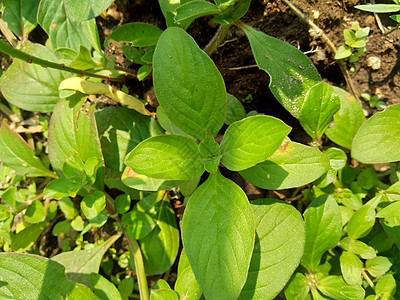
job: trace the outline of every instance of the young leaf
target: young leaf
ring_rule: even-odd
[[[310,289],[309,282],[305,276],[301,273],[296,273],[294,277],[291,278],[291,279],[285,288],[285,289],[284,293],[287,300],[305,300],[309,294]]]
[[[11,250],[15,252],[24,252],[31,248],[34,244],[37,239],[42,233],[46,225],[46,222],[39,222],[41,223],[37,223],[30,225],[19,232],[14,236],[12,237],[11,246]]]
[[[79,24],[83,21],[89,20],[95,18],[108,8],[115,0],[83,0],[79,1],[71,0],[64,0],[65,9],[68,17],[71,22],[75,27],[79,27]]]
[[[154,122],[154,119],[140,114],[132,110],[123,107],[111,106],[95,112],[97,126],[100,138],[101,146],[106,166],[115,170],[123,171],[124,167],[124,157],[138,144],[151,136],[150,132],[150,128]]]
[[[37,17],[38,22],[50,37],[50,42],[53,49],[56,49],[60,47],[66,47],[78,51],[81,44],[82,45],[91,50],[91,44],[86,37],[81,26],[76,27],[69,17],[67,13],[64,0],[41,0],[39,5]],[[87,21],[88,23],[95,20]]]
[[[201,50],[191,36],[190,36],[182,29],[174,27],[170,27],[161,35],[154,54],[153,65],[154,86],[158,101],[165,111],[166,115],[173,121],[175,125],[185,132],[202,141],[208,132],[215,137],[223,124],[226,111],[226,95],[225,86],[221,75],[209,56]]]
[[[97,295],[102,299],[106,300],[110,299],[115,300],[122,300],[122,299],[121,295],[115,285],[108,280],[103,277],[102,275],[94,273],[90,273],[90,284],[89,286],[95,293]]]
[[[260,199],[251,202],[251,206],[254,214],[256,229],[256,237],[254,249],[249,269],[249,274],[246,283],[241,292],[239,299],[271,299],[275,298],[285,285],[300,262],[304,250],[305,240],[305,233],[304,222],[300,213],[292,206],[282,201],[271,199]]]
[[[109,40],[113,40],[116,42],[129,42],[135,47],[145,47],[152,46],[156,45],[159,38],[163,31],[153,25],[144,23],[128,23],[120,26],[111,33],[107,38],[104,43],[107,46],[109,46]]]
[[[154,178],[139,174],[133,171],[130,167],[126,167],[126,168],[122,175],[121,179],[123,184],[130,187],[130,188],[135,189],[142,191],[158,191],[170,189],[179,185],[183,181],[177,180],[166,180]]]
[[[396,281],[392,274],[387,274],[382,277],[379,280],[376,285],[375,290],[376,294],[378,295],[379,294],[388,299],[391,299],[390,296],[394,295],[396,290]]]
[[[160,7],[166,21],[167,26],[169,27],[178,25],[175,21],[175,9],[182,4],[180,3],[182,2],[187,2],[189,1],[174,0],[176,1],[166,0],[158,0]],[[182,28],[186,29],[190,24],[189,22],[182,22],[185,24],[179,24]]]
[[[304,214],[306,229],[306,242],[304,254],[302,261],[302,265],[310,271],[315,270],[319,263],[322,255],[325,251],[336,246],[340,239],[342,231],[341,215],[338,204],[331,195],[324,194],[313,200],[306,210]]]
[[[324,82],[320,82],[309,89],[306,94],[305,98],[300,110],[299,120],[301,125],[312,138],[321,138],[330,123],[333,116],[340,108],[340,100],[336,92],[331,86]]]
[[[246,117],[246,113],[244,108],[241,102],[232,95],[231,94],[227,94],[227,109],[225,117],[225,124],[230,125],[234,122],[239,121],[245,118]]]
[[[333,299],[337,299],[360,300],[364,299],[365,291],[360,285],[354,285],[350,286],[344,282],[341,276],[328,276],[323,278],[318,281],[318,290],[322,292],[325,295]]]
[[[186,137],[175,135],[162,135],[160,136],[152,137],[138,144],[126,157],[125,162],[134,172],[158,179],[175,180],[189,180],[193,178],[198,177],[205,171],[202,163],[198,146],[192,139]]]
[[[355,240],[366,236],[372,229],[375,223],[375,209],[373,206],[365,205],[359,209],[355,212],[349,221],[347,227],[347,233],[349,237]]]
[[[343,251],[341,255],[340,256],[340,266],[343,278],[348,285],[361,285],[362,280],[361,279],[361,275],[363,264],[362,262],[353,252],[349,251]]]
[[[44,191],[44,199],[49,198],[60,199],[64,197],[69,197],[67,196],[75,197],[80,189],[84,186],[86,182],[74,182],[64,178],[59,178],[54,180],[47,184]]]
[[[53,111],[54,107],[59,100],[58,87],[61,81],[68,77],[67,73],[58,70],[47,68],[15,59],[11,66],[4,72],[0,79],[1,92],[8,102],[21,108],[29,111],[48,112]],[[47,48],[39,44],[27,43],[23,45],[22,50],[27,53],[53,62],[57,62],[55,55]]]
[[[95,68],[97,65],[93,60],[91,52],[85,47],[82,45],[80,45],[78,54],[76,56],[69,66],[76,69],[85,70],[93,68]]]
[[[182,237],[183,245],[197,280],[206,298],[213,299],[237,299],[246,280],[254,244],[254,225],[253,214],[245,194],[237,185],[217,172],[209,177],[193,194],[189,200],[182,221]]]
[[[294,117],[299,118],[305,97],[306,92],[313,86],[321,81],[321,77],[315,67],[306,55],[296,48],[289,44],[258,31],[244,24],[242,28],[245,32],[248,38],[257,64],[259,68],[267,72],[271,77],[271,79],[269,87],[277,99]]]
[[[43,165],[39,158],[35,156],[34,152],[30,145],[22,139],[22,137],[8,126],[5,120],[3,120],[0,130],[0,161],[4,164],[15,170],[19,174],[35,177],[51,177],[55,179],[56,175]]]
[[[74,283],[68,279],[65,275],[63,266],[56,262],[36,255],[11,253],[0,253],[0,281],[4,283],[0,288],[0,293],[4,299],[76,299],[101,300],[86,286]]]
[[[3,0],[2,4],[4,8],[4,11],[2,15],[2,19],[7,23],[7,27],[15,34],[23,40],[27,39],[29,33],[36,27],[37,23],[36,16],[40,0],[23,0],[19,1],[9,0]]]
[[[193,300],[198,300],[201,298],[202,292],[193,272],[186,254],[185,250],[183,248],[180,258],[178,266],[178,270],[177,279],[174,287],[175,291],[179,294],[180,299]]]
[[[93,193],[85,195],[80,204],[81,209],[88,220],[92,219],[98,216],[105,208],[106,202],[105,195],[103,192],[99,191],[94,191]]]
[[[26,211],[24,216],[25,220],[26,221],[30,223],[37,223],[43,221],[45,218],[45,213],[43,204],[38,200],[34,200],[36,201],[33,201]]]
[[[291,128],[278,119],[268,116],[259,115],[246,118],[240,121],[234,122],[225,132],[221,145],[221,149],[222,157],[221,162],[229,169],[233,171],[240,171],[251,167],[260,162],[265,160],[278,149],[284,139],[289,133]]]
[[[388,107],[385,111],[377,113],[369,119],[362,125],[354,138],[351,151],[352,157],[363,163],[382,163],[396,161],[400,160],[400,147],[398,147],[398,138],[400,135],[400,128],[399,124],[400,120],[400,104],[396,104]]]
[[[221,12],[220,8],[210,2],[199,0],[195,0],[183,4],[176,8],[176,13],[175,20],[178,24],[183,21],[191,21],[197,18],[204,16],[210,15],[217,14]]]
[[[86,284],[90,284],[90,279],[89,275],[92,273],[98,273],[103,256],[112,245],[118,240],[121,235],[117,234],[110,237],[107,241],[100,245],[94,248],[88,250],[84,250],[64,252],[57,255],[51,258],[51,260],[59,263],[65,267],[65,272],[69,279],[74,281]]]
[[[258,164],[248,169],[239,172],[246,180],[259,187],[272,190],[279,189],[284,189],[302,186],[311,182],[317,179],[325,173],[329,167],[329,159],[320,151],[309,146],[293,142],[284,142],[280,148],[265,161]]]
[[[379,277],[385,275],[390,269],[393,264],[390,260],[389,258],[382,256],[377,256],[377,257],[370,259],[366,261],[365,267],[369,274],[374,277]]]

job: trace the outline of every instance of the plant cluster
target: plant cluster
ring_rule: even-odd
[[[360,56],[365,52],[366,48],[366,39],[369,33],[369,27],[361,28],[357,22],[352,22],[352,29],[345,29],[343,33],[345,40],[345,45],[340,46],[337,51],[335,55],[335,59],[339,60],[340,59],[346,59],[349,63],[353,63],[357,62]]]
[[[0,297],[10,299],[131,299],[273,299],[279,295],[288,299],[396,299],[396,285],[399,281],[400,212],[399,141],[400,105],[393,105],[365,120],[361,105],[347,92],[324,82],[308,57],[295,47],[248,26],[239,20],[249,10],[250,0],[176,1],[158,0],[168,27],[164,31],[150,24],[130,23],[117,27],[104,41],[128,42],[121,48],[127,58],[140,65],[138,80],[151,74],[159,106],[154,110],[135,97],[101,81],[105,79],[120,81],[123,73],[103,51],[95,21],[113,0],[38,0],[34,1],[2,1],[2,20],[9,27],[2,27],[13,47],[0,40],[0,51],[16,58],[0,78],[1,93],[7,101],[2,110],[12,122],[3,120],[0,131],[0,268]],[[241,102],[227,92],[221,74],[209,56],[232,24],[242,29],[249,40],[257,65],[270,75],[270,89],[278,101],[295,117],[314,142],[314,147],[289,140],[290,127],[277,118],[260,114],[247,116]],[[227,175],[235,171],[254,186],[270,190],[299,188],[302,192],[295,205],[272,198],[249,201],[245,192]],[[195,19],[211,14],[221,27],[204,52],[186,30]],[[351,50],[365,47],[366,31],[354,26],[346,43]],[[28,41],[29,33],[39,24],[48,35],[46,46]],[[177,262],[176,282],[166,276],[149,287],[147,277],[171,272]],[[17,127],[24,116],[40,116],[21,136]],[[182,199],[185,207],[182,218],[177,219],[171,203],[171,197]],[[56,240],[59,253],[48,255],[47,246]],[[374,163],[388,163],[383,173],[374,169]],[[109,99],[106,103],[92,100],[99,94]],[[215,140],[219,132],[223,137],[220,143]],[[356,163],[348,164],[350,156]]]

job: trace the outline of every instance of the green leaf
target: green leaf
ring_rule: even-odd
[[[245,193],[234,183],[217,172],[209,177],[193,194],[189,200],[182,221],[182,237],[183,245],[197,280],[206,298],[215,299],[237,299],[246,280],[254,244],[254,227],[253,214]]]
[[[299,118],[305,97],[307,91],[313,86],[321,81],[321,77],[315,67],[306,55],[296,48],[289,44],[275,38],[271,37],[244,24],[242,28],[245,32],[250,42],[253,54],[259,68],[265,71],[270,75],[271,79],[269,87],[277,99],[294,117]]]
[[[174,288],[179,295],[180,299],[193,300],[198,300],[201,298],[202,292],[193,272],[186,254],[185,250],[183,248],[180,258],[178,266],[177,280],[176,280]]]
[[[83,23],[80,27],[75,25],[70,18],[67,12],[64,0],[41,0],[39,5],[37,18],[38,22],[50,37],[50,42],[53,49],[56,49],[60,47],[66,47],[78,51],[81,44],[82,45],[91,50],[91,44],[86,37],[83,31]],[[93,20],[86,22],[95,22]]]
[[[208,132],[215,137],[224,122],[226,110],[226,95],[225,86],[221,75],[209,56],[200,49],[192,37],[180,28],[170,27],[160,37],[154,56],[153,68],[154,86],[158,101],[165,111],[169,119],[173,121],[175,125],[185,132],[202,141]]]
[[[371,247],[361,241],[357,240],[352,240],[351,238],[347,237],[340,241],[340,245],[346,250],[350,251],[360,256],[361,258],[366,259],[371,259],[375,257],[376,257],[376,251]]]
[[[210,2],[199,0],[194,0],[181,5],[176,8],[175,22],[179,23],[183,21],[191,21],[197,18],[204,16],[216,14],[221,13],[221,9],[215,5]]]
[[[70,0],[64,0],[65,9],[69,19],[74,26],[78,27],[80,22],[92,19],[98,16],[110,6],[115,0],[84,0],[80,1]]]
[[[71,220],[75,218],[78,214],[78,212],[73,203],[69,197],[64,197],[59,200],[59,205],[61,210],[64,214],[67,219]]]
[[[25,220],[26,221],[30,223],[37,223],[43,221],[45,218],[45,212],[43,204],[38,200],[34,200],[36,201],[33,201],[26,211],[24,216]]]
[[[174,0],[158,0],[161,10],[165,18],[167,26],[169,27],[178,25],[175,21],[175,9],[182,4],[180,3],[182,2],[186,2],[188,1]],[[180,24],[182,28],[186,29],[186,28],[191,24],[187,22],[183,22],[186,24]]]
[[[400,216],[400,201],[395,201],[397,202],[392,203],[385,207],[377,213],[376,217],[379,218],[389,219],[390,218],[396,218]]]
[[[129,211],[131,203],[131,199],[130,195],[126,194],[120,194],[122,195],[118,195],[114,200],[114,206],[118,213],[123,214]]]
[[[400,104],[398,104],[387,107],[385,111],[377,113],[369,119],[362,125],[354,138],[351,151],[352,157],[363,163],[382,163],[396,161],[400,160],[400,147],[398,147],[398,139],[400,135]]]
[[[19,232],[14,236],[13,236],[11,244],[11,250],[15,252],[24,252],[32,247],[37,239],[42,233],[45,227],[46,223],[47,222],[39,222],[41,223],[37,223],[30,225]]]
[[[203,164],[204,164],[204,169],[208,172],[212,174],[214,174],[217,170],[222,156],[221,154],[221,150],[219,144],[215,142],[214,138],[210,135],[207,135],[205,139],[199,145],[199,149]]]
[[[326,150],[325,153],[329,158],[330,160],[330,165],[333,170],[338,171],[345,167],[347,160],[347,156],[345,152],[339,148],[331,147]]]
[[[99,298],[86,286],[74,283],[66,278],[64,271],[64,267],[56,262],[36,255],[11,253],[0,253],[0,281],[3,283],[0,288],[0,294],[2,298],[7,299],[76,299],[99,300]]]
[[[372,206],[364,205],[355,212],[349,221],[347,225],[347,233],[349,237],[355,240],[366,236],[372,229],[375,223],[375,208]]]
[[[396,290],[396,281],[392,274],[387,274],[382,277],[381,277],[376,285],[375,290],[375,292],[378,296],[378,294],[385,295],[394,295]]]
[[[144,79],[152,72],[153,68],[151,65],[144,65],[140,67],[137,73],[138,80],[141,81]]]
[[[67,73],[55,69],[47,68],[34,64],[30,64],[21,60],[15,59],[11,66],[4,72],[0,79],[1,92],[8,102],[21,108],[28,111],[49,112],[53,111],[55,104],[59,101],[58,87],[61,81],[68,77]],[[51,51],[42,45],[39,44],[25,43],[21,50],[27,53],[56,63],[57,59]]]
[[[2,3],[4,10],[2,17],[3,21],[7,23],[7,27],[22,40],[27,39],[29,33],[36,27],[37,23],[36,16],[40,0],[23,0],[19,1],[11,0],[3,0]]]
[[[369,274],[374,277],[379,277],[385,275],[390,269],[393,264],[388,257],[378,256],[377,257],[370,259],[366,260],[365,267]]]
[[[328,138],[337,144],[348,149],[351,149],[352,141],[358,130],[365,120],[364,114],[361,106],[358,102],[352,95],[340,88],[334,87],[334,88],[340,99],[340,108],[338,112],[334,115],[334,121],[333,126],[326,130],[326,134]]]
[[[165,195],[164,191],[163,192],[155,193],[141,200],[135,207],[138,211],[144,212],[151,216],[156,225],[152,232],[142,239],[139,240],[140,245],[143,255],[146,273],[148,275],[161,274],[166,272],[171,267],[175,260],[178,253],[179,243],[179,232],[174,211],[173,210],[170,202]]]
[[[96,247],[86,250],[70,251],[61,253],[51,258],[51,260],[59,263],[65,267],[65,272],[69,279],[75,282],[79,282],[88,285],[90,284],[90,273],[98,273],[103,255],[104,255],[109,248],[118,240],[121,235],[117,234],[112,236],[106,241],[102,244]]]
[[[91,53],[85,46],[81,45],[79,47],[79,51],[77,55],[69,66],[76,69],[85,70],[89,69],[94,68],[98,65],[93,61]]]
[[[361,274],[363,266],[362,262],[353,252],[349,251],[343,251],[341,255],[340,256],[340,266],[343,278],[348,285],[361,285],[362,280],[361,279]]]
[[[377,13],[385,13],[396,12],[400,11],[400,5],[392,4],[370,4],[366,5],[356,5],[355,8],[365,11]]]
[[[62,233],[66,233],[70,230],[71,226],[71,222],[68,220],[66,220],[56,223],[52,230],[52,234],[55,236],[58,236]]]
[[[183,181],[177,180],[166,180],[154,178],[139,174],[133,171],[130,167],[126,167],[126,168],[122,175],[121,179],[123,184],[130,187],[130,188],[135,189],[142,191],[158,191],[170,189],[179,185]]]
[[[245,118],[246,117],[246,113],[244,108],[241,102],[232,95],[231,94],[227,94],[227,109],[225,117],[225,124],[230,125],[234,122],[239,121]]]
[[[248,169],[239,172],[246,180],[259,187],[271,190],[292,188],[301,186],[309,183],[317,179],[325,173],[329,167],[329,161],[326,155],[315,149],[309,146],[293,142],[284,142],[280,148],[265,161],[258,164]]]
[[[199,176],[204,172],[204,168],[201,159],[198,146],[192,139],[186,137],[175,135],[162,135],[160,136],[152,137],[138,144],[126,157],[125,162],[134,172],[154,178],[170,180],[188,180]]]
[[[142,23],[129,23],[118,27],[108,36],[104,43],[107,46],[109,46],[109,40],[113,40],[116,42],[131,42],[132,46],[139,47],[146,47],[156,45],[159,38],[162,33],[162,30],[155,26],[150,24]]]
[[[352,48],[346,45],[341,45],[337,50],[337,51],[334,58],[337,60],[343,59],[347,58],[351,56],[353,52],[352,53]]]
[[[285,289],[284,293],[287,300],[303,300],[307,299],[307,295],[309,296],[310,287],[307,278],[301,273],[296,273],[294,277],[291,278]]]
[[[151,294],[150,296],[152,300],[177,300],[179,299],[178,295],[175,291],[171,289],[168,283],[162,279],[159,279],[156,284],[151,290]]]
[[[119,292],[115,285],[103,277],[102,275],[94,273],[90,273],[90,287],[95,293],[97,295],[102,299],[105,300],[122,300],[121,294]]]
[[[124,167],[124,157],[138,144],[151,136],[150,131],[150,127],[154,125],[155,120],[151,118],[138,113],[130,109],[122,107],[112,106],[95,112],[96,121],[105,162],[105,165],[110,168],[116,170],[123,171]]]
[[[324,194],[313,200],[304,213],[306,228],[306,244],[304,254],[302,261],[302,265],[310,271],[314,270],[320,262],[321,256],[327,250],[336,246],[340,239],[342,232],[341,214],[340,213],[339,207],[334,198],[326,194]]]
[[[221,145],[221,149],[222,157],[221,162],[229,169],[233,171],[240,171],[251,167],[260,162],[264,161],[279,148],[284,139],[289,134],[291,128],[278,119],[269,116],[257,115],[233,123],[225,132]]]
[[[256,230],[256,237],[254,249],[249,269],[249,274],[245,285],[243,288],[239,299],[274,299],[283,288],[299,264],[304,251],[305,239],[305,233],[304,222],[300,213],[292,206],[282,201],[271,199],[260,199],[251,202],[255,220]]]
[[[28,143],[24,141],[20,135],[13,130],[7,125],[6,120],[3,120],[0,130],[0,161],[14,170],[19,174],[34,177],[56,177],[56,175],[43,165],[39,158],[35,156],[34,151]]]
[[[85,195],[80,204],[81,209],[88,220],[92,219],[96,217],[105,209],[106,203],[105,194],[102,192],[97,190],[92,193]]]
[[[150,216],[143,212],[134,210],[124,215],[121,218],[121,220],[126,227],[126,232],[131,238],[136,240],[141,239],[145,237],[155,228],[156,224]]]
[[[318,280],[318,290],[322,292],[325,295],[329,297],[334,299],[351,300],[360,300],[364,299],[365,291],[361,286],[357,285],[353,285],[351,286],[346,284],[343,280],[341,276],[328,276]]]
[[[305,99],[301,108],[299,118],[300,123],[307,133],[313,138],[321,138],[324,133],[327,129],[331,121],[333,116],[340,108],[340,99],[335,90],[328,84],[324,82],[320,82],[309,89],[306,94]]]
[[[80,189],[84,186],[85,183],[78,182],[78,183],[70,181],[70,180],[64,178],[60,178],[50,182],[45,188],[44,194],[43,198],[53,198],[58,200],[64,197],[69,197],[67,196],[75,197]]]
[[[185,136],[194,139],[192,136],[186,133],[177,127],[173,122],[166,114],[164,108],[158,105],[157,110],[157,118],[159,123],[166,131],[166,132],[170,133]]]

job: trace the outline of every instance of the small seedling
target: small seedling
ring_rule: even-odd
[[[385,102],[378,100],[382,97],[381,96],[380,94],[374,94],[362,93],[361,96],[363,100],[367,101],[369,105],[371,108],[384,109],[386,108],[386,104]]]
[[[335,57],[336,60],[343,59],[347,59],[349,63],[353,63],[358,61],[359,57],[365,52],[366,43],[366,39],[369,33],[369,27],[361,28],[357,22],[352,22],[352,29],[345,29],[344,31],[345,45],[340,46],[337,51]]]

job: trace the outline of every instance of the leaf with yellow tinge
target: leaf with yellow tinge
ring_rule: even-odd
[[[126,107],[134,110],[144,115],[152,116],[152,114],[146,109],[144,104],[138,99],[112,87],[106,84],[96,82],[88,81],[82,78],[78,77],[72,77],[65,80],[60,83],[59,90],[73,90],[81,92],[85,94],[101,94],[106,96]]]

